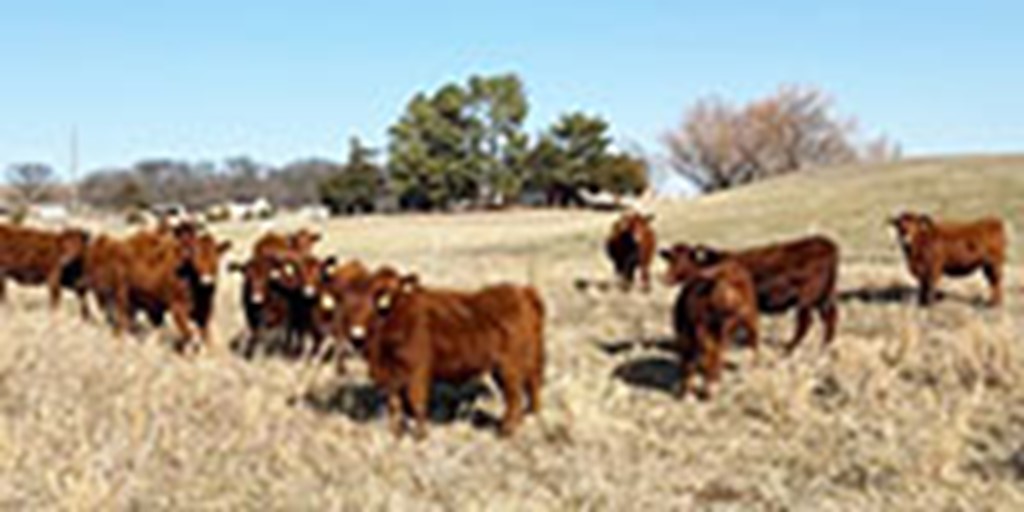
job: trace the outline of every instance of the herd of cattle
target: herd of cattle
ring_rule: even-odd
[[[465,382],[490,373],[506,401],[499,432],[510,435],[526,414],[540,409],[544,370],[545,305],[534,287],[499,283],[469,292],[423,286],[415,274],[403,273],[387,265],[372,270],[356,260],[343,263],[314,254],[320,234],[304,229],[285,234],[267,233],[256,241],[246,261],[227,265],[243,277],[241,300],[248,329],[247,355],[274,338],[285,352],[310,361],[333,359],[344,373],[344,360],[355,352],[366,360],[372,382],[385,393],[392,430],[398,435],[406,429],[406,414],[411,415],[413,435],[424,436],[430,386],[434,381]],[[826,344],[835,336],[838,317],[836,290],[840,255],[837,243],[821,235],[739,251],[728,251],[701,245],[678,244],[658,251],[651,216],[629,211],[616,221],[604,247],[625,289],[637,279],[648,290],[655,252],[666,261],[665,284],[680,287],[672,316],[684,378],[679,387],[680,397],[690,392],[693,375],[703,376],[705,397],[721,373],[723,352],[738,336],[758,354],[759,315],[796,310],[796,329],[786,351],[794,350],[805,336],[816,314],[823,325]],[[80,229],[48,230],[0,224],[0,301],[4,298],[7,279],[26,285],[48,285],[52,307],[58,307],[63,288],[77,293],[83,319],[92,319],[87,297],[91,294],[118,338],[133,328],[139,311],[155,326],[162,326],[168,312],[180,334],[180,350],[191,354],[210,344],[210,327],[219,268],[231,242],[219,241],[198,223],[164,223],[123,238],[90,234]],[[892,220],[911,273],[919,281],[921,305],[933,302],[940,276],[963,276],[981,269],[992,287],[991,304],[999,305],[1007,239],[1000,219],[985,219],[969,223],[940,223],[923,214],[903,213]]]

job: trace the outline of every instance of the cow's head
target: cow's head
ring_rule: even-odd
[[[325,270],[331,268],[335,263],[333,256],[322,261],[310,254],[292,250],[286,251],[276,251],[266,256],[274,264],[269,275],[272,284],[291,294],[296,294],[306,300],[317,300],[322,287]]]
[[[322,237],[320,233],[304,228],[288,236],[288,241],[291,248],[303,254],[311,254],[316,243],[320,241]]]
[[[695,277],[701,270],[717,263],[722,260],[723,254],[719,251],[703,245],[677,244],[669,248],[661,249],[658,254],[667,263],[667,270],[664,276],[664,280],[667,285],[674,285],[684,283]]]
[[[345,301],[343,314],[349,326],[348,339],[357,347],[362,346],[379,323],[388,319],[400,304],[420,288],[418,277],[414,274],[403,275],[391,267],[383,267],[363,280],[350,291],[350,300]]]
[[[353,309],[361,291],[366,289],[372,275],[364,265],[356,259],[342,264],[333,263],[323,266],[323,288],[320,298],[318,315],[330,323],[330,329],[336,339],[347,339],[350,323],[346,314],[348,310]]]
[[[247,300],[253,304],[260,305],[266,301],[270,291],[271,275],[277,265],[270,258],[262,257],[257,257],[243,263],[233,262],[229,263],[229,271],[240,273],[247,284]]]
[[[645,214],[635,211],[631,211],[625,213],[617,219],[612,228],[611,238],[617,238],[629,233],[635,237],[641,229],[649,229],[650,225],[654,218],[654,214]]]
[[[926,236],[932,232],[934,228],[934,222],[929,215],[910,212],[903,212],[889,219],[889,223],[895,230],[900,244],[904,249],[908,249],[922,242]]]
[[[213,288],[216,284],[221,257],[231,248],[231,243],[227,241],[219,242],[210,234],[196,231],[186,235],[178,237],[185,266],[197,281],[200,286]]]
[[[73,228],[62,230],[58,236],[62,260],[66,262],[83,257],[90,238],[90,234],[84,230]]]

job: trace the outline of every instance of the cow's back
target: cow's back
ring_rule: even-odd
[[[935,224],[937,243],[943,245],[942,249],[948,253],[945,257],[953,263],[961,263],[968,266],[974,266],[986,263],[1002,264],[1005,258],[1007,239],[1005,225],[1001,219],[990,217],[971,222],[944,222]]]
[[[542,360],[543,304],[538,294],[532,288],[509,285],[495,285],[470,293],[445,290],[419,290],[400,313],[406,340],[421,340],[422,346],[406,348],[406,353],[413,357],[428,358],[432,375],[442,380],[465,381],[493,368],[499,357],[531,361],[530,366]]]
[[[127,273],[130,257],[129,249],[122,241],[114,239],[106,235],[100,235],[90,243],[85,252],[84,265],[87,286],[95,292],[104,295],[114,293],[118,287],[127,285]]]
[[[19,226],[3,225],[0,229],[0,273],[26,284],[39,284],[45,281],[51,270],[60,262],[60,248],[57,234]]]
[[[750,271],[762,309],[769,312],[784,310],[800,302],[824,300],[834,293],[838,278],[839,250],[837,243],[824,236],[813,236],[797,240],[762,247],[735,253],[737,261]]]

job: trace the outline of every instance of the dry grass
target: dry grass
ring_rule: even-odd
[[[658,347],[670,333],[668,313],[674,292],[662,288],[647,296],[576,289],[575,280],[607,279],[609,271],[598,247],[611,218],[608,214],[547,212],[356,219],[327,222],[322,251],[417,269],[426,282],[470,287],[496,280],[532,281],[542,289],[550,308],[545,409],[510,441],[499,441],[489,428],[471,420],[501,411],[500,398],[484,396],[456,421],[435,423],[426,442],[393,441],[380,414],[367,413],[364,369],[342,378],[323,372],[313,385],[310,399],[289,405],[301,368],[280,359],[241,360],[225,348],[242,329],[235,276],[222,278],[216,329],[219,349],[196,360],[178,358],[154,338],[116,342],[102,326],[79,323],[71,301],[56,315],[47,311],[41,290],[12,289],[12,303],[0,309],[0,509],[262,509],[277,510],[581,509],[1018,510],[1024,508],[1024,355],[1021,345],[1021,270],[1014,266],[1007,308],[997,311],[981,310],[965,298],[985,292],[975,280],[946,286],[952,297],[926,312],[909,304],[908,280],[880,219],[899,205],[934,208],[952,214],[1002,213],[1020,225],[1024,211],[1024,159],[978,159],[915,162],[871,171],[843,170],[776,182],[694,202],[657,205],[660,231],[665,239],[702,239],[726,244],[781,238],[817,229],[841,238],[845,253],[841,331],[834,346],[822,350],[817,329],[793,357],[783,358],[778,346],[792,328],[790,317],[766,320],[769,347],[757,368],[747,353],[736,351],[714,402],[677,401],[666,392],[678,378],[673,356]],[[252,225],[229,225],[216,228],[242,248],[258,234]]]

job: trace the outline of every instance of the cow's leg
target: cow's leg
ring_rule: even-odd
[[[812,319],[812,309],[802,305],[797,307],[796,326],[793,337],[790,342],[786,347],[787,353],[791,353],[798,347],[802,340],[806,335],[811,325]]]
[[[759,334],[756,315],[744,315],[729,318],[725,323],[722,329],[721,336],[723,340],[727,345],[735,340],[736,330],[742,328],[745,332],[747,337],[746,342],[753,352],[754,358],[754,365],[759,367],[761,358],[759,343]]]
[[[322,361],[324,346],[324,338],[320,331],[314,327],[310,331],[309,335],[310,339],[308,350],[304,357],[309,361],[319,365]]]
[[[642,291],[646,293],[651,291],[650,269],[649,265],[642,265],[640,268],[641,279],[642,285]]]
[[[56,310],[60,307],[61,293],[61,270],[59,266],[50,273],[47,278],[47,282],[49,293],[50,304],[51,310]]]
[[[824,336],[823,341],[824,345],[828,345],[833,341],[836,331],[838,319],[838,309],[835,300],[831,298],[818,307],[818,314],[824,328]]]
[[[340,342],[336,342],[337,346],[335,353],[335,358],[336,370],[339,375],[346,375],[347,373],[346,363],[347,355],[347,350]]]
[[[499,435],[504,436],[510,436],[522,420],[523,412],[523,398],[524,380],[521,369],[506,361],[500,364],[499,372],[505,404],[505,411],[499,427]]]
[[[132,313],[127,284],[117,284],[113,293],[114,297],[112,303],[114,310],[115,324],[115,336],[120,338],[126,330],[130,328],[130,322]]]
[[[182,337],[182,351],[187,353],[191,346],[195,343],[190,322],[190,315],[186,303],[182,302],[174,302],[170,308],[172,317],[177,329]]]
[[[629,263],[626,267],[623,277],[623,289],[627,291],[631,290],[634,283],[636,277],[637,269],[635,264]]]
[[[422,370],[411,378],[409,383],[406,387],[406,397],[414,420],[413,436],[418,440],[426,438],[427,426],[426,427],[429,403],[430,380],[428,371]]]
[[[199,326],[200,334],[200,339],[202,340],[202,344],[208,349],[213,346],[212,334],[208,320],[204,320]]]
[[[543,383],[543,364],[535,364],[530,370],[526,378],[526,387],[529,401],[529,405],[527,411],[532,414],[539,412],[541,405],[541,390]]]
[[[696,369],[694,363],[696,359],[693,342],[688,336],[677,335],[676,346],[677,344],[680,361],[680,380],[676,388],[675,393],[676,397],[682,401],[691,390],[692,379]]]
[[[401,393],[401,389],[397,386],[388,387],[387,396],[387,401],[389,428],[394,436],[397,438],[401,437],[403,429],[403,413],[404,415]]]
[[[1001,269],[998,265],[991,263],[986,263],[983,268],[984,275],[990,286],[991,290],[990,305],[993,307],[998,307],[1002,302],[1002,273]]]
[[[702,355],[701,361],[704,384],[704,388],[703,395],[705,399],[711,399],[713,392],[713,387],[720,379],[723,363],[723,346],[722,340],[716,340],[705,331],[699,337]]]
[[[87,322],[92,322],[92,314],[88,302],[88,289],[83,286],[79,286],[75,291],[78,298],[81,319]]]
[[[923,307],[929,306],[934,303],[938,282],[938,277],[933,274],[927,274],[920,277],[919,300],[919,305]]]

